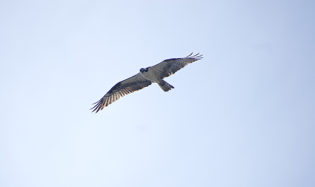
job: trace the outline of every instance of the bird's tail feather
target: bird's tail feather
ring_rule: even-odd
[[[157,84],[166,92],[174,88],[173,86],[166,82],[166,81],[163,80]]]

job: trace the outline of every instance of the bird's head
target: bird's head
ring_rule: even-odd
[[[146,68],[141,68],[140,71],[142,73],[147,72],[149,68],[150,67]]]

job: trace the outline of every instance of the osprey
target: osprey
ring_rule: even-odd
[[[97,112],[101,110],[105,107],[122,97],[128,94],[146,87],[152,84],[152,83],[156,83],[166,92],[174,88],[172,85],[163,80],[163,78],[167,77],[173,74],[188,64],[196,61],[202,59],[202,55],[198,53],[194,55],[191,52],[187,57],[181,58],[175,58],[167,59],[153,66],[145,68],[141,68],[139,73],[131,77],[119,82],[110,89],[100,100],[96,102],[92,108],[91,107],[92,112]]]

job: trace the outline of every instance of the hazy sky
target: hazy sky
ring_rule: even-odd
[[[102,1],[92,0],[67,1],[63,0],[31,1],[1,0],[0,5],[0,104],[0,187],[105,187],[259,187],[313,187],[315,183],[315,26],[314,0],[260,0],[256,1],[242,0],[187,1],[183,0]],[[192,52],[201,52],[205,58],[184,68],[166,80],[176,88],[165,94],[156,84],[122,98],[97,114],[90,113],[91,104],[101,98],[115,83],[137,73],[140,68],[150,66],[168,58],[185,56]]]

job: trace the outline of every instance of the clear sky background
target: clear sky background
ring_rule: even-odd
[[[114,1],[88,0],[70,1],[59,0],[47,1],[29,1],[1,0],[0,5],[0,160],[0,187],[87,187],[159,187],[163,186],[178,187],[296,187],[314,187],[315,181],[315,25],[314,0],[255,0],[206,0]],[[137,73],[141,67],[151,66],[167,58],[187,56],[190,52],[201,52],[205,58],[184,68],[166,80],[176,88],[165,94],[156,84],[122,98],[97,114],[90,113],[91,104],[99,99],[116,83]]]

